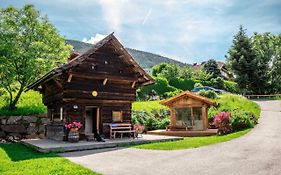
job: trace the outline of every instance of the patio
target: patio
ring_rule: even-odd
[[[73,143],[61,141],[57,141],[48,139],[30,139],[22,140],[21,143],[38,151],[41,152],[47,153],[48,152],[67,152],[74,151],[91,150],[96,149],[111,148],[124,146],[131,145],[149,143],[157,142],[172,141],[182,140],[183,138],[181,137],[157,135],[143,134],[143,137],[138,138],[134,139],[126,138],[120,139],[105,139],[105,142],[87,141],[80,141],[77,143]]]

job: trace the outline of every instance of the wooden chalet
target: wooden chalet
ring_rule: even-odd
[[[105,126],[110,123],[131,123],[131,112],[132,102],[135,101],[136,93],[136,89],[142,86],[154,83],[154,79],[142,69],[112,33],[96,44],[86,52],[82,54],[73,53],[69,62],[52,70],[32,84],[28,86],[28,90],[33,89],[40,92],[43,97],[42,101],[47,107],[49,116],[52,122],[46,127],[46,131],[48,138],[59,140],[65,139],[66,133],[63,124],[74,121],[80,121],[84,127],[80,130],[81,138],[88,133],[92,133],[96,131],[102,135],[109,136],[108,130]]]
[[[160,101],[160,104],[164,105],[170,108],[171,118],[171,122],[170,126],[167,126],[166,131],[152,131],[148,134],[170,135],[175,136],[203,136],[216,134],[217,130],[212,130],[208,129],[209,124],[208,123],[208,108],[216,102],[212,100],[193,93],[189,91],[184,92],[179,94],[173,97]]]

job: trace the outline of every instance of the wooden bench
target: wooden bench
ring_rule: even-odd
[[[130,138],[131,138],[131,134],[133,134],[133,138],[135,138],[135,135],[136,131],[134,130],[116,130],[118,131],[114,131],[114,137],[113,135],[114,140],[116,137],[116,133],[120,133],[121,137],[120,135],[121,139],[123,138],[123,134],[125,133],[129,133]]]
[[[193,126],[177,126],[179,125],[173,126],[170,125],[166,126],[166,131],[171,130],[171,128],[177,130],[183,130],[187,131],[193,128],[191,127]]]
[[[132,133],[134,138],[135,137],[135,133],[136,131],[132,129],[132,125],[129,123],[109,123],[108,125],[109,127],[110,139],[115,139],[116,137],[116,133],[120,133],[121,137],[122,138],[123,138],[123,134],[125,133],[129,133],[130,136],[130,138]]]

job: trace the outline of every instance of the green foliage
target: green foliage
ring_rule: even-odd
[[[198,93],[198,95],[200,95],[204,97],[206,97],[212,99],[216,99],[218,96],[219,95],[215,92],[211,90],[206,91],[204,90],[200,90]]]
[[[160,63],[160,64],[153,67],[152,70],[152,75],[156,77],[165,77],[168,81],[173,78],[179,76],[180,72],[180,66],[176,64],[166,63]]]
[[[234,110],[231,114],[231,125],[234,130],[240,130],[248,128],[252,128],[257,124],[258,118],[252,113],[248,111],[240,110]]]
[[[6,95],[0,96],[0,116],[7,116],[26,115],[41,114],[46,113],[46,108],[43,104],[42,101],[42,97],[38,92],[32,91],[30,91],[26,93],[23,93],[19,100],[18,104],[16,109],[11,111],[4,108],[6,106],[5,102],[6,100],[4,99],[8,97],[4,96]]]
[[[200,82],[196,82],[198,83],[195,83],[194,88],[198,87],[202,87],[203,86]]]
[[[246,130],[245,130],[229,134],[220,136],[216,136],[198,137],[187,137],[182,140],[178,141],[166,142],[154,143],[139,145],[133,147],[135,148],[144,149],[163,150],[175,150],[184,149],[197,148],[203,146],[224,142],[237,138],[249,132],[250,130],[248,129]]]
[[[169,83],[170,85],[178,89],[180,89],[184,91],[189,90],[189,91],[193,89],[195,84],[195,82],[193,80],[189,79],[185,79],[177,77],[173,78],[169,81]]]
[[[224,82],[223,78],[219,77],[215,77],[217,78],[213,78],[212,77],[211,82],[212,87],[220,89],[224,89]]]
[[[203,66],[203,68],[206,72],[211,74],[212,76],[212,78],[216,78],[221,76],[221,73],[218,67],[218,66],[217,62],[213,59],[211,59],[207,61]]]
[[[170,122],[169,110],[166,109],[156,110],[155,109],[149,112],[145,111],[143,111],[133,110],[132,115],[132,123],[135,124],[140,124],[145,126],[145,130],[148,131],[158,129],[164,129]]]
[[[8,99],[8,109],[14,109],[23,91],[25,90],[26,86],[45,73],[54,67],[64,63],[70,52],[71,46],[65,44],[64,38],[60,36],[57,30],[50,23],[46,17],[42,17],[39,12],[31,5],[26,5],[21,9],[17,9],[11,6],[4,9],[0,9],[0,80],[0,88],[2,88],[9,94]]]
[[[193,72],[193,77],[191,77],[195,80],[199,81],[203,84],[205,84],[205,82],[210,81],[211,77],[212,79],[212,74],[207,72],[206,71],[201,69],[202,70],[197,70]]]
[[[244,117],[248,117],[255,125],[260,115],[260,107],[254,102],[249,100],[244,97],[235,95],[227,94],[223,94],[219,96],[219,98],[215,100],[218,104],[217,106],[213,106],[209,109],[208,113],[209,121],[211,124],[213,121],[213,117],[219,113],[222,112],[230,112],[231,114],[231,118],[233,117],[237,119],[231,121],[231,122],[235,122],[234,127],[234,129],[239,129],[235,126],[237,126],[240,124],[237,122],[244,122]],[[251,127],[251,124],[246,126]],[[244,129],[242,126],[240,129]],[[238,116],[238,115],[242,115],[243,116]]]
[[[167,79],[162,77],[156,77],[155,80],[155,84],[146,86],[142,88],[138,92],[138,96],[139,100],[146,100],[150,99],[150,96],[151,92],[155,91],[158,96],[159,94],[160,98],[163,98],[165,93],[168,92],[178,91],[177,90],[176,88],[169,85]]]
[[[223,89],[227,91],[228,92],[234,93],[238,93],[238,89],[237,85],[238,87],[237,83],[236,83],[232,81],[228,81],[224,80],[223,86],[225,87],[221,89]]]
[[[11,144],[0,144],[0,171],[2,175],[14,174],[21,175],[19,174],[38,175],[36,174],[45,175],[53,174],[60,175],[66,174],[85,175],[95,175],[99,174],[90,170],[79,165],[77,165],[64,158],[57,155],[58,154],[51,153],[45,154],[36,152],[29,148],[17,143]]]
[[[132,110],[137,111],[141,111],[152,112],[150,111],[155,110],[159,111],[164,109],[168,109],[167,107],[160,104],[158,103],[161,101],[157,100],[155,101],[144,101],[134,102],[132,105]]]
[[[236,76],[236,83],[237,81],[239,87],[242,91],[242,93],[252,93],[252,82],[254,82],[257,78],[257,77],[254,73],[256,68],[256,64],[255,53],[253,49],[253,46],[250,39],[246,34],[245,29],[244,30],[242,26],[240,26],[239,31],[234,37],[233,44],[228,53],[229,53],[228,57],[227,59],[230,64],[232,69],[234,72]]]

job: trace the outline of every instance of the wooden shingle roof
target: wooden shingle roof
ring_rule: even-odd
[[[196,94],[189,91],[184,91],[186,92],[183,92],[170,98],[160,101],[160,104],[168,106],[166,105],[168,105],[182,98],[187,97],[198,100],[199,101],[201,101],[209,105],[215,105],[216,103],[215,101],[210,99]]]

